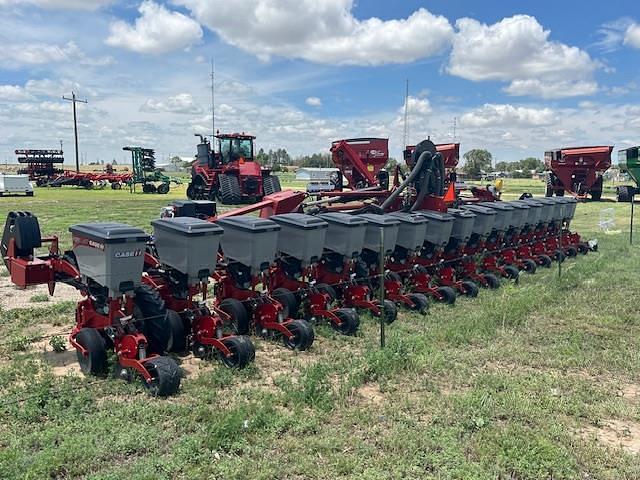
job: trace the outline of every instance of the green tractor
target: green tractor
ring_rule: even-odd
[[[156,166],[154,149],[127,146],[122,149],[126,151],[131,151],[132,157],[132,167],[133,173],[132,177],[129,181],[129,185],[132,192],[135,192],[135,184],[142,184],[143,193],[150,193],[167,194],[170,190],[170,184],[174,183],[178,185],[182,183],[180,179],[167,176],[162,173]]]
[[[627,174],[631,180],[635,181],[635,186],[628,185],[616,187],[618,202],[630,202],[635,194],[640,193],[640,165],[639,154],[640,146],[634,146],[618,152],[618,164],[620,171]]]

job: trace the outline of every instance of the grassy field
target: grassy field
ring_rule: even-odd
[[[635,298],[639,288],[640,246],[628,246],[629,205],[602,202],[579,204],[573,227],[587,238],[598,238],[600,251],[565,263],[560,278],[556,268],[524,276],[518,285],[506,285],[497,292],[482,291],[476,300],[461,299],[454,308],[435,304],[427,316],[405,313],[387,331],[387,348],[378,349],[378,325],[367,315],[362,320],[362,330],[356,338],[339,337],[325,327],[318,327],[315,346],[307,353],[294,353],[258,339],[256,364],[243,372],[231,372],[214,363],[180,359],[186,372],[180,395],[164,400],[150,399],[138,385],[112,379],[91,379],[73,375],[59,376],[57,357],[48,341],[30,343],[29,339],[38,333],[71,329],[74,304],[42,302],[27,309],[0,309],[0,478],[181,479],[324,479],[328,478],[487,479],[640,479],[640,319]],[[183,187],[165,196],[131,195],[123,191],[37,190],[35,198],[1,198],[3,219],[9,209],[30,210],[39,216],[43,233],[58,233],[68,245],[68,224],[96,220],[119,220],[149,229],[149,223],[170,198],[183,198]],[[507,199],[523,190],[542,193],[542,182],[507,181]],[[598,229],[601,210],[612,207],[617,225],[607,234]]]

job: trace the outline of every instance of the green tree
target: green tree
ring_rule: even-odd
[[[463,171],[472,178],[479,178],[483,172],[487,172],[491,171],[492,155],[489,151],[482,149],[474,149],[465,153],[463,157],[465,161]]]

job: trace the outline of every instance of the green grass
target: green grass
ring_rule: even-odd
[[[256,365],[238,373],[204,361],[197,364],[196,372],[185,377],[180,395],[164,400],[150,400],[138,385],[107,378],[57,377],[39,349],[29,348],[29,341],[53,324],[58,332],[73,323],[73,303],[0,311],[0,424],[0,478],[174,479],[179,478],[323,479],[327,478],[540,479],[640,479],[640,460],[626,450],[595,440],[590,433],[616,420],[630,427],[619,439],[630,442],[640,423],[640,397],[623,392],[640,392],[640,325],[635,298],[639,287],[640,251],[627,243],[629,206],[603,202],[579,204],[574,227],[588,238],[598,238],[601,252],[565,262],[560,278],[556,267],[523,277],[519,285],[508,285],[496,292],[483,291],[476,300],[461,299],[454,308],[434,304],[426,317],[404,312],[387,331],[387,348],[378,349],[378,326],[370,316],[362,317],[362,331],[355,339],[338,336],[325,327],[317,328],[317,342],[309,353],[296,354],[258,339]],[[132,223],[149,230],[149,223],[170,198],[181,198],[180,189],[166,196],[130,195],[126,192],[51,190],[39,189],[33,199],[6,198],[4,209],[28,209],[39,216],[43,233],[59,233],[67,243],[70,223],[107,219]],[[511,198],[523,190],[542,192],[542,183],[508,180],[504,197]],[[614,208],[617,222],[614,233],[605,234],[597,228],[601,209]]]

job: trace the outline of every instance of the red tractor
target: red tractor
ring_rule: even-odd
[[[187,197],[192,200],[210,200],[219,199],[222,204],[229,204],[250,203],[261,200],[263,196],[281,191],[279,178],[271,173],[270,169],[263,167],[255,160],[254,141],[255,137],[244,133],[222,134],[218,133],[215,137],[217,141],[217,152],[211,148],[210,142],[201,135],[196,134],[200,139],[197,149],[196,159],[192,163],[192,178],[187,190]]]
[[[611,154],[614,146],[592,146],[590,147],[581,147],[557,149],[545,152],[546,197],[551,197],[555,192],[555,196],[563,196],[565,191],[577,198],[584,199],[590,193],[592,200],[597,201],[601,199],[603,184],[603,174],[611,165]]]

